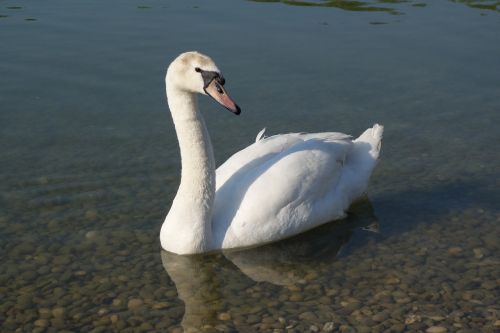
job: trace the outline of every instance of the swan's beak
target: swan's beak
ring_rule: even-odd
[[[213,79],[205,89],[205,92],[210,96],[215,99],[218,103],[222,105],[227,109],[237,115],[241,114],[241,109],[229,96],[221,83],[218,82],[217,79]]]

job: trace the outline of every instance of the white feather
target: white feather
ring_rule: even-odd
[[[255,141],[256,142],[260,141],[261,139],[265,138],[264,134],[266,130],[266,128],[263,128],[257,135]]]

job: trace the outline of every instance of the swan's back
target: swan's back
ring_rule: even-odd
[[[362,195],[366,188],[371,174],[379,156],[383,127],[376,124],[355,140],[343,133],[293,133],[258,139],[255,143],[234,155],[217,169],[216,194],[213,213],[212,228],[216,247],[223,248],[245,247],[267,243],[289,237],[335,219],[343,217],[351,202]]]

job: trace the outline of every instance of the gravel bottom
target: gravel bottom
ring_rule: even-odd
[[[498,232],[499,215],[478,208],[451,214],[436,222],[416,224],[410,229],[388,235],[363,230],[356,219],[327,226],[304,236],[265,247],[244,251],[185,257],[160,251],[156,229],[82,230],[58,239],[45,237],[59,224],[49,221],[44,234],[24,236],[21,241],[8,243],[2,255],[0,321],[4,332],[110,332],[198,331],[211,332],[406,332],[497,332],[500,328],[500,266]],[[95,218],[95,212],[89,211],[87,218]]]

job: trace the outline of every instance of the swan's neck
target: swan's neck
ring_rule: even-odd
[[[182,163],[181,182],[172,206],[162,227],[160,237],[163,248],[176,253],[191,253],[204,252],[210,249],[212,209],[215,195],[215,165],[211,141],[203,119],[197,107],[197,100],[194,94],[178,90],[171,90],[167,89],[167,96],[179,143]]]

